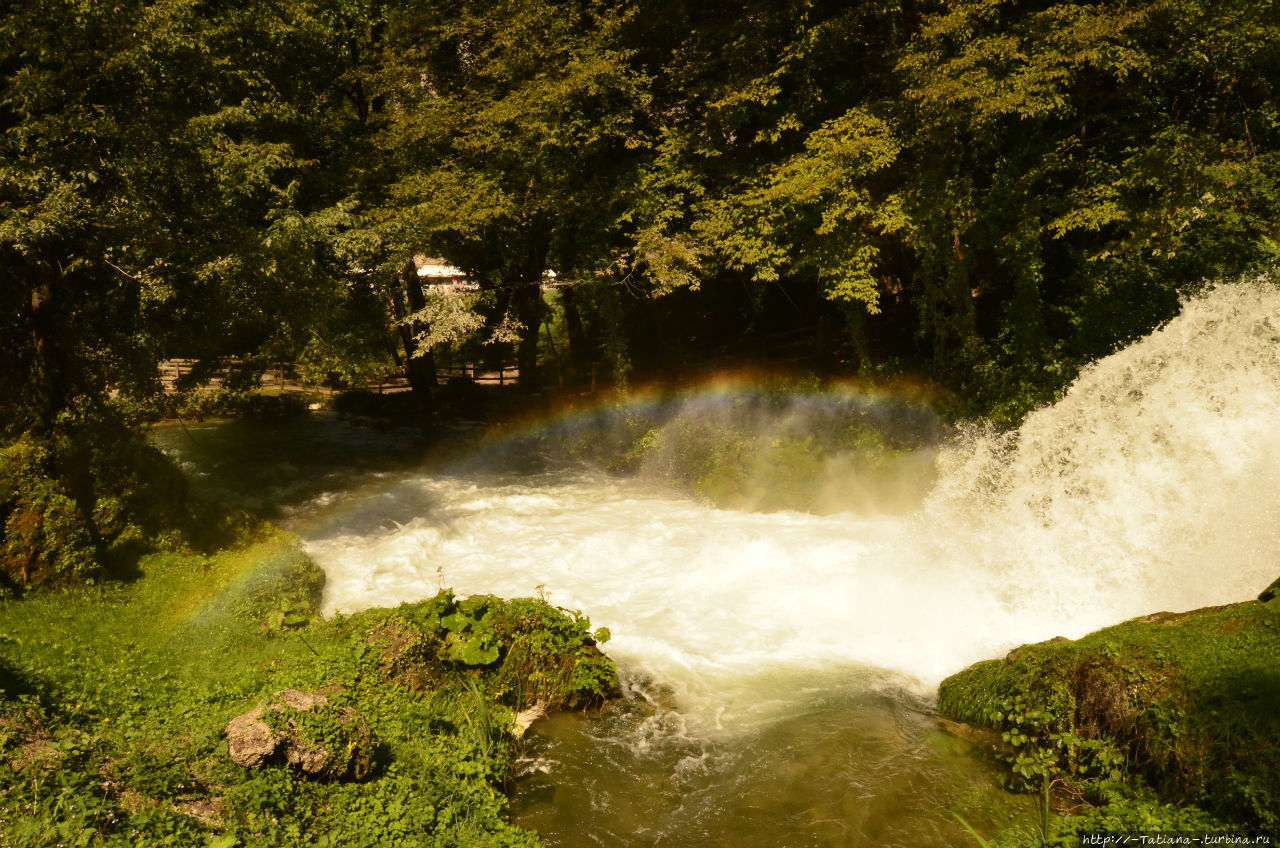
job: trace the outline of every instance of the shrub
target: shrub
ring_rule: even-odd
[[[247,576],[241,584],[233,588],[230,596],[233,604],[238,610],[267,630],[276,631],[302,626],[310,621],[318,612],[325,581],[325,573],[305,553],[286,541],[271,546],[264,562]]]
[[[190,490],[184,476],[168,457],[146,442],[138,432],[109,416],[67,430],[41,435],[27,434],[0,449],[0,584],[16,589],[48,583],[87,579],[129,569],[138,555],[147,550],[185,550],[193,546],[207,549],[230,540],[243,523],[241,517],[198,500]]]
[[[0,550],[0,573],[11,586],[24,587],[71,578],[91,577],[97,570],[93,530],[62,484],[52,476],[50,452],[45,446],[31,440],[20,440],[0,450],[0,520],[3,526],[2,546]]]

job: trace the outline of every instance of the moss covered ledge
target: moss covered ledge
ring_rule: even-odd
[[[1273,584],[1258,600],[1182,613],[1157,613],[1107,628],[1074,641],[1059,639],[1018,648],[1003,659],[979,663],[943,681],[939,690],[938,710],[944,717],[999,732],[998,754],[1008,765],[1007,780],[1011,788],[1037,789],[1050,784],[1076,802],[1086,801],[1081,826],[1110,825],[1148,830],[1214,826],[1280,835],[1280,600]]]

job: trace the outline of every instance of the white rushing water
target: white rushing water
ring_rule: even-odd
[[[645,483],[590,471],[488,481],[436,474],[410,474],[330,507],[327,525],[309,535],[308,550],[328,573],[327,610],[348,611],[428,597],[445,585],[462,594],[546,595],[553,604],[582,611],[614,634],[606,650],[622,664],[671,686],[682,713],[703,733],[733,732],[780,714],[837,678],[847,680],[857,668],[925,693],[943,676],[1020,643],[1085,632],[1144,613],[1247,600],[1280,574],[1280,292],[1272,283],[1242,283],[1214,288],[1189,301],[1180,316],[1152,335],[1086,369],[1061,402],[1037,412],[1013,435],[971,433],[953,440],[939,454],[937,484],[923,504],[910,514],[764,514],[715,509]]]

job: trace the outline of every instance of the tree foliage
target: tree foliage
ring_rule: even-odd
[[[686,0],[476,0],[427,8],[400,0],[303,0],[230,7],[171,0],[32,0],[4,12],[0,107],[0,252],[5,268],[3,401],[11,431],[45,426],[108,393],[154,391],[156,359],[181,353],[213,365],[229,356],[295,358],[312,374],[364,375],[399,357],[424,397],[435,382],[431,352],[471,338],[498,350],[513,333],[523,382],[537,385],[539,329],[561,321],[573,370],[668,367],[770,331],[823,324],[832,367],[921,369],[957,389],[975,410],[1015,415],[1059,390],[1081,364],[1169,318],[1181,293],[1203,280],[1276,259],[1279,12],[1255,0],[1110,0],[1087,4],[1041,0],[690,2]],[[481,282],[484,296],[440,301],[412,273],[417,254],[440,256]],[[543,295],[545,272],[557,273],[559,296]]]
[[[3,98],[0,102],[0,252],[11,284],[5,286],[8,346],[3,391],[10,425],[49,428],[74,408],[99,403],[109,389],[143,394],[154,388],[156,358],[176,350],[206,358],[255,353],[273,342],[288,345],[325,292],[314,283],[323,278],[322,223],[310,216],[312,179],[323,135],[316,123],[328,71],[321,65],[327,47],[304,6],[285,17],[177,1],[96,3],[50,0],[11,5],[3,18]]]

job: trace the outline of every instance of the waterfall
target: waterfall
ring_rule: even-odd
[[[615,634],[608,650],[623,664],[672,686],[683,713],[704,732],[731,730],[791,709],[831,669],[870,669],[926,693],[944,675],[1023,642],[1070,637],[1140,614],[1251,599],[1280,570],[1280,290],[1263,280],[1205,289],[1163,328],[1085,369],[1060,402],[1033,413],[1016,432],[965,431],[937,451],[936,483],[919,508],[905,513],[758,513],[716,509],[653,484],[587,470],[486,478],[411,473],[310,536],[307,548],[329,574],[328,610],[344,611],[426,597],[446,585],[461,593],[546,594],[552,603],[583,612]],[[380,525],[369,516],[404,513],[405,502],[420,509],[402,524]]]

